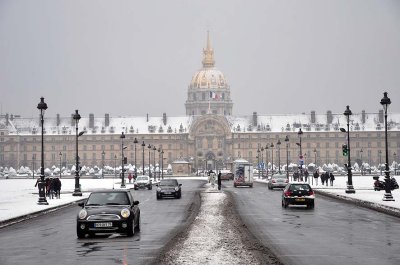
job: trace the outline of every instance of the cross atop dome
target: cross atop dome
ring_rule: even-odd
[[[211,47],[209,35],[209,31],[207,31],[207,44],[206,49],[203,49],[204,57],[202,62],[204,68],[210,68],[214,67],[215,64],[214,55],[213,49]]]

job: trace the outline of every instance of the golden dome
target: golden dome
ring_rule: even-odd
[[[190,84],[190,88],[194,89],[199,88],[205,88],[203,89],[212,88],[228,88],[228,85],[224,76],[223,73],[214,67],[215,63],[214,56],[214,52],[210,45],[209,32],[207,32],[207,45],[205,49],[203,49],[204,58],[202,59],[203,68],[196,72],[193,76]]]

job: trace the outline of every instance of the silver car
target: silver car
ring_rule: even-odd
[[[278,188],[285,188],[286,186],[289,182],[288,178],[287,178],[286,174],[280,174],[279,173],[272,175],[272,176],[269,180],[268,185],[268,189],[273,190],[271,189]]]

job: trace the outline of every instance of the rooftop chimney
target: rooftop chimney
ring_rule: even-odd
[[[105,127],[108,127],[109,125],[109,114],[106,113],[105,116]]]
[[[316,116],[314,115],[316,115],[315,111],[311,111],[311,123],[315,123],[316,121]]]
[[[89,128],[93,129],[94,127],[94,114],[90,113],[89,116]]]
[[[332,111],[328,110],[327,113],[327,124],[332,124],[333,118]]]
[[[57,114],[56,117],[56,121],[58,127],[60,124],[60,114]]]
[[[167,123],[167,118],[166,113],[163,113],[163,121],[164,127]]]
[[[378,117],[379,119],[379,123],[383,123],[384,121],[384,114],[382,109],[380,109],[379,112]]]
[[[363,124],[366,122],[366,115],[365,110],[362,110],[362,114],[361,121]]]
[[[256,127],[258,123],[257,121],[258,115],[257,117],[257,112],[253,112],[253,116],[252,123],[253,121],[253,126]]]

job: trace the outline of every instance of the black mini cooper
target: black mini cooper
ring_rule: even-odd
[[[162,179],[157,185],[157,189],[156,196],[157,200],[158,200],[164,197],[173,197],[179,199],[181,198],[181,188],[182,184],[179,184],[177,180],[175,179]]]
[[[82,208],[79,212],[77,218],[77,238],[84,238],[86,234],[93,235],[97,233],[123,233],[129,236],[133,236],[135,229],[140,231],[140,210],[138,206],[139,201],[134,201],[132,194],[129,190],[106,190],[100,191],[92,192],[85,203],[78,203]]]

